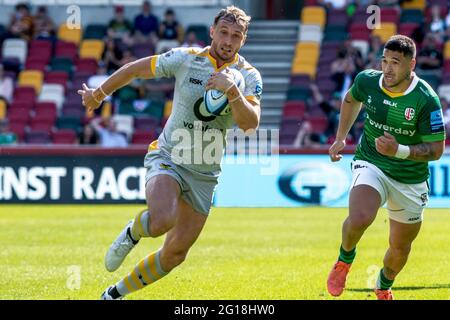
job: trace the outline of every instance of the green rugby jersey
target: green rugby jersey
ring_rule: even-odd
[[[363,103],[366,111],[366,116],[363,133],[360,143],[357,147],[354,159],[367,161],[377,166],[388,176],[402,183],[413,184],[423,182],[429,178],[428,162],[418,162],[385,156],[377,152],[375,145],[375,138],[382,136],[385,131],[394,136],[399,144],[411,145],[427,142],[445,141],[445,133],[442,110],[438,96],[426,82],[415,75],[409,88],[404,93],[390,93],[382,85],[383,75],[381,71],[371,70],[365,70],[358,74],[350,90],[354,99]]]

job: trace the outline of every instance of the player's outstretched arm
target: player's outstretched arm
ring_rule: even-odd
[[[335,141],[329,149],[329,154],[332,162],[338,161],[343,157],[338,153],[345,148],[345,140],[361,109],[361,103],[354,98],[349,90],[346,94],[342,103],[341,108],[339,123]]]
[[[78,90],[78,92],[82,97],[83,105],[90,111],[97,109],[105,98],[110,95],[115,91],[127,85],[133,80],[137,78],[145,79],[149,79],[154,77],[151,66],[151,64],[153,57],[147,57],[127,64],[123,66],[115,72],[97,88],[89,88],[83,83],[83,90]]]
[[[414,145],[409,146],[410,150],[410,154],[407,159],[414,161],[423,162],[434,161],[440,159],[443,154],[445,147],[445,141],[440,141],[438,142],[433,142],[425,143]]]
[[[444,151],[445,147],[445,141],[431,142],[427,142],[419,144],[405,146],[400,144],[396,141],[395,137],[390,134],[385,132],[383,136],[376,138],[375,143],[376,148],[378,152],[386,156],[395,157],[406,159],[419,162],[426,162],[438,160],[442,155]]]

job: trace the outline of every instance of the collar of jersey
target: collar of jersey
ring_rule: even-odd
[[[210,47],[208,47],[207,52],[207,56],[214,68],[216,72],[219,72],[223,70],[227,67],[231,65],[236,63],[238,60],[238,54],[235,54],[235,55],[234,59],[230,62],[225,64],[219,68],[217,66],[217,62],[215,58],[210,54]]]
[[[382,74],[380,77],[379,82],[379,86],[383,92],[392,98],[395,98],[407,95],[408,94],[413,91],[419,81],[419,79],[417,75],[413,72],[412,71],[413,79],[413,80],[407,90],[403,92],[398,93],[394,93],[389,91],[383,87],[383,79],[384,75]]]

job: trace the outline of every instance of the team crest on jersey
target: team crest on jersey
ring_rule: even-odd
[[[405,109],[405,119],[409,121],[410,121],[414,118],[415,114],[415,110],[412,108],[409,107]]]

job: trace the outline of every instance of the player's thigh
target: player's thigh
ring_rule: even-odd
[[[390,247],[393,249],[409,252],[412,243],[416,238],[420,230],[422,223],[418,222],[413,224],[409,223],[403,223],[390,219],[390,234],[389,239]]]
[[[371,224],[376,217],[379,208],[381,203],[381,197],[378,191],[373,187],[369,185],[361,184],[352,188],[350,192],[349,203],[349,215],[352,220],[356,223],[364,225]]]
[[[389,179],[389,196],[387,202],[387,206],[390,219],[405,224],[415,224],[423,221],[423,212],[428,203],[428,196],[429,190],[427,182],[424,182],[416,184],[406,184],[398,182],[392,179]]]
[[[383,181],[383,176],[370,163],[363,161],[354,161],[352,164],[352,171],[353,177],[350,191],[349,204],[349,213],[352,220],[361,222],[363,224],[371,223],[375,218],[379,208],[383,205],[387,196],[386,187]]]
[[[152,215],[152,219],[160,219],[158,216],[163,215],[167,218],[176,219],[177,209],[179,205],[181,190],[178,181],[170,175],[166,174],[158,174],[148,179],[146,186],[146,197],[147,205]]]
[[[175,225],[167,234],[164,245],[165,251],[182,254],[187,252],[192,245],[194,244],[201,232],[207,220],[207,215],[201,213],[192,208],[184,199],[180,199],[177,209],[177,220]]]

